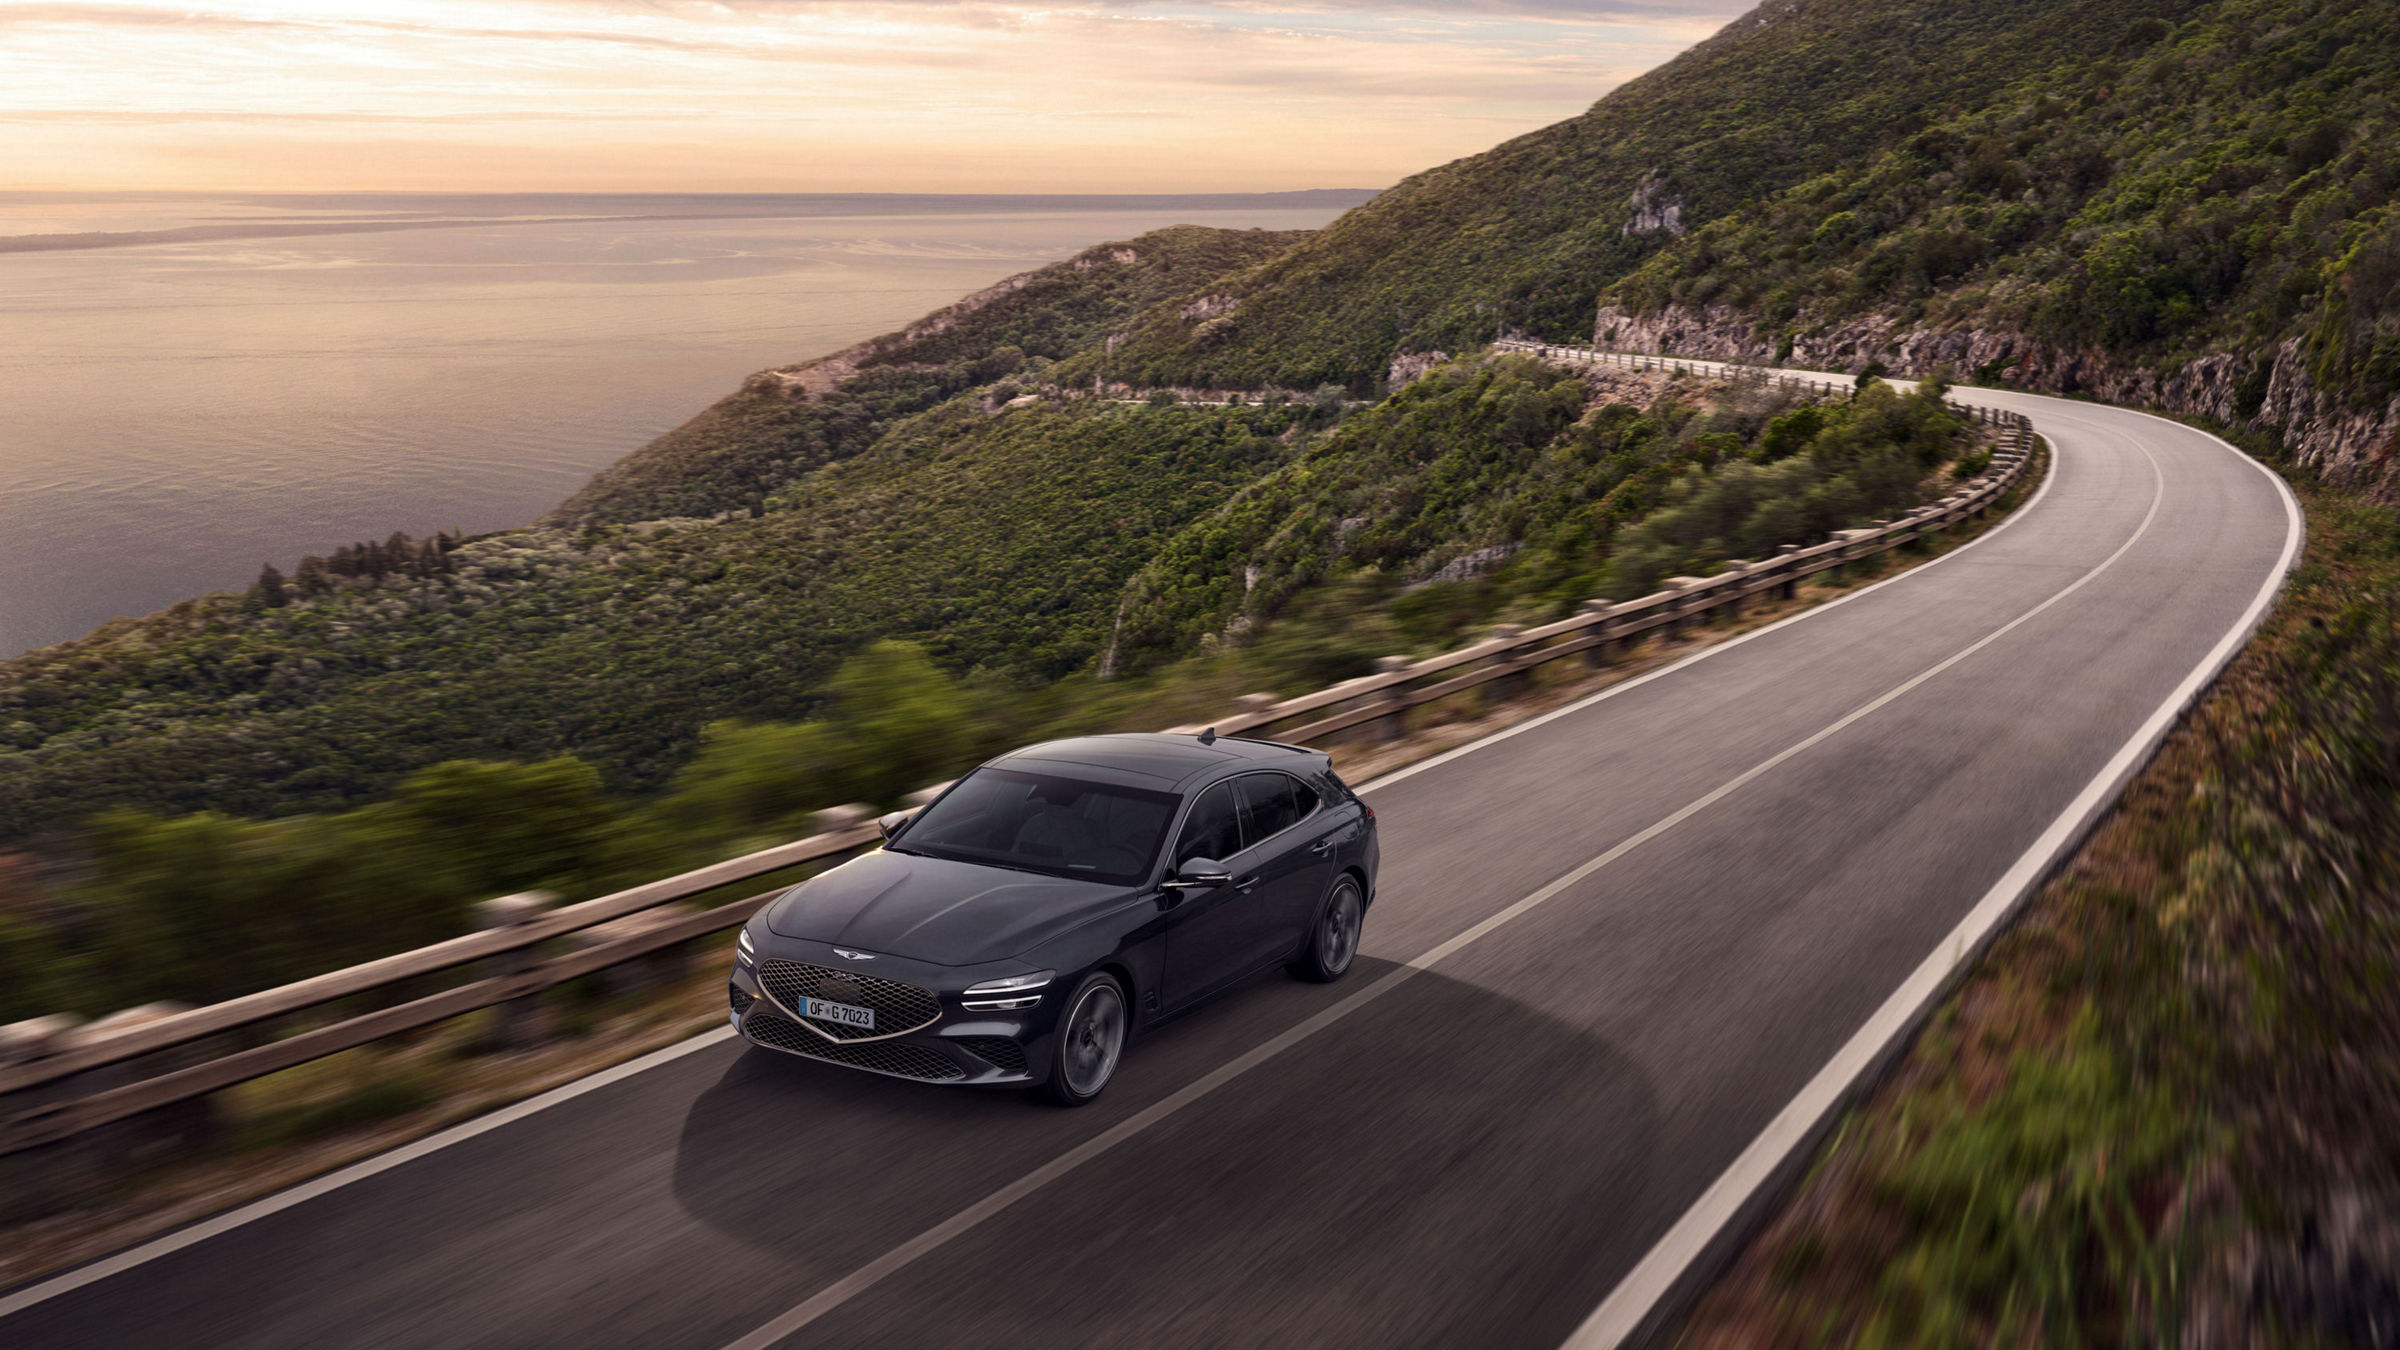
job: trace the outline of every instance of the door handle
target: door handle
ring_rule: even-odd
[[[1311,854],[1323,855],[1336,847],[1337,841],[1330,836],[1312,845],[1310,849]]]
[[[1252,890],[1258,882],[1257,874],[1252,875],[1238,879],[1232,883],[1236,890],[1246,893]]]

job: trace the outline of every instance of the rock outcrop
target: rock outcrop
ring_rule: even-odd
[[[2267,362],[2232,353],[2211,353],[2170,370],[2131,365],[2100,349],[2064,349],[2003,328],[1909,326],[1871,313],[1780,336],[1735,308],[1670,306],[1647,315],[1603,305],[1595,316],[1594,341],[1604,348],[1827,370],[1858,370],[1877,360],[1899,375],[1923,375],[1946,365],[1961,382],[1993,382],[2045,393],[2086,394],[2109,402],[2210,419],[2231,428],[2279,437],[2298,461],[2341,483],[2368,489],[2387,500],[2400,499],[2400,398],[2378,408],[2358,408],[2315,385],[2296,337],[2281,343]]]

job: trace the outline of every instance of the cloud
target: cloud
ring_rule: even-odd
[[[816,190],[836,175],[848,190],[943,190],[952,184],[1110,187],[1110,175],[1165,191],[1179,172],[1207,176],[1212,189],[1387,181],[1564,116],[1713,31],[1720,18],[1695,0],[1092,0],[1051,6],[992,0],[390,0],[367,14],[315,0],[209,0],[193,10],[154,3],[0,3],[10,81],[0,85],[0,121],[46,129],[0,145],[0,181],[34,185],[143,187],[195,179],[306,189],[333,164],[347,187],[405,163],[410,185],[440,187],[447,162],[532,175],[525,188],[654,182],[659,189]]]

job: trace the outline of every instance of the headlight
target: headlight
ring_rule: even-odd
[[[752,966],[755,961],[755,949],[745,926],[739,933],[737,940],[737,963],[744,966]]]
[[[1041,992],[1055,977],[1055,971],[1043,971],[1038,973],[1009,977],[975,984],[965,991],[962,999],[964,1008],[979,1011],[1000,1011],[1030,1008],[1040,1001]]]

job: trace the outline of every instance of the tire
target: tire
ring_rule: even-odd
[[[1037,1091],[1055,1105],[1074,1107],[1088,1104],[1101,1094],[1120,1064],[1131,1027],[1130,1001],[1123,986],[1112,975],[1097,971],[1080,982],[1064,1006],[1054,1037],[1050,1074]]]
[[[1355,878],[1346,874],[1337,879],[1310,932],[1301,955],[1287,967],[1293,976],[1310,982],[1330,983],[1340,979],[1352,967],[1358,950],[1363,923],[1364,897]]]

